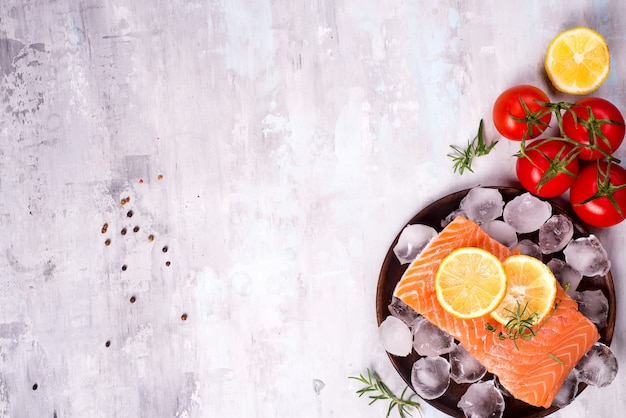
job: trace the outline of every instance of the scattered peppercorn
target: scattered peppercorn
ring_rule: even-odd
[[[168,252],[168,248],[169,247],[165,246],[162,248],[162,252],[164,253]]]
[[[110,341],[106,341],[105,346],[105,347],[109,348],[107,347],[110,347],[111,343]]]
[[[124,227],[121,231],[121,235],[126,235],[127,231],[126,227],[125,229]]]
[[[105,242],[104,242],[106,246],[109,246],[110,245],[111,241],[110,239],[106,239]]]
[[[184,321],[188,320],[187,319],[187,314],[185,313],[184,312],[181,316],[181,320]]]
[[[121,269],[123,270],[121,271],[126,271],[127,269],[127,265],[123,265]]]
[[[171,264],[171,262],[170,261],[166,261],[165,265],[169,267]]]
[[[135,226],[133,229],[133,232],[137,233],[140,229],[140,228],[139,226]]]
[[[129,217],[129,218],[133,216],[133,211],[131,210],[130,209],[127,213],[127,217]]]
[[[130,303],[135,303],[136,299],[135,296],[131,296],[130,301]]]
[[[152,234],[148,236],[148,241],[151,242],[154,240],[154,234],[153,236]]]
[[[32,390],[37,390],[38,386],[38,384],[36,383],[32,386]]]
[[[108,223],[104,223],[104,225],[103,225],[101,230],[102,234],[106,233],[108,229]]]

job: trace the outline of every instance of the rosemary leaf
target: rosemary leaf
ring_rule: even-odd
[[[565,366],[565,363],[559,358],[553,354],[552,353],[548,353],[548,356],[553,360],[563,366]]]
[[[377,374],[368,368],[366,378],[362,373],[358,376],[351,376],[348,378],[356,380],[366,385],[366,386],[356,391],[360,398],[365,393],[376,393],[369,395],[370,405],[379,400],[387,400],[389,403],[386,416],[389,417],[392,411],[396,408],[400,418],[405,418],[412,415],[410,411],[412,407],[417,411],[420,417],[422,416],[419,402],[411,400],[417,395],[412,394],[406,398],[408,387],[404,389],[399,397],[393,394],[389,388],[382,382]]]
[[[491,151],[498,141],[495,141],[489,145],[486,145],[483,135],[483,120],[481,119],[479,126],[477,135],[472,140],[468,141],[468,146],[464,149],[454,145],[449,145],[453,152],[446,155],[453,160],[453,171],[462,175],[467,170],[473,173],[472,164],[474,158],[486,155]]]

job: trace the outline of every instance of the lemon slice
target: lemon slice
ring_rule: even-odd
[[[463,247],[454,250],[443,259],[436,273],[435,280],[436,297],[443,308],[455,317],[463,319],[469,319],[487,315],[499,305],[505,294],[507,286],[507,280],[502,264],[499,259],[489,252],[480,248],[470,247]]]
[[[570,94],[587,94],[597,89],[607,78],[610,68],[610,56],[605,39],[598,33],[586,27],[579,27],[562,32],[553,39],[549,45],[545,60],[545,69],[549,78],[556,89],[562,92]]]
[[[540,323],[549,313],[553,309],[556,295],[556,280],[550,268],[536,258],[525,255],[514,255],[509,257],[502,263],[507,279],[507,291],[501,303],[490,315],[501,324],[506,325],[518,309],[525,312],[523,316],[525,320],[533,314],[535,324]]]

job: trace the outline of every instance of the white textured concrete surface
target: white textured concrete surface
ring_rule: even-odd
[[[376,339],[375,295],[378,273],[387,248],[404,223],[423,206],[455,190],[479,184],[514,184],[514,153],[517,145],[503,140],[490,155],[476,162],[474,174],[454,175],[447,155],[450,144],[464,145],[484,117],[488,140],[497,139],[490,118],[492,103],[501,90],[521,82],[546,88],[553,99],[564,98],[549,88],[542,67],[545,48],[556,32],[582,24],[596,29],[606,37],[613,55],[611,76],[596,93],[625,109],[626,18],[621,1],[401,1],[135,0],[1,0],[0,5],[0,353],[0,416],[14,417],[385,417],[386,408],[354,395],[360,385],[347,377],[374,367],[394,390],[403,385]],[[616,417],[626,409],[624,372],[609,388],[588,390],[556,417]],[[618,301],[618,318],[613,348],[622,364],[626,365],[623,315],[626,224],[598,232],[611,254]],[[425,403],[426,418],[444,416]],[[314,378],[326,385],[316,394]]]

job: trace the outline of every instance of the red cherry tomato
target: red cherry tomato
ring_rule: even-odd
[[[493,118],[494,124],[498,132],[503,136],[511,140],[531,139],[540,135],[548,126],[550,122],[552,114],[550,112],[540,117],[535,117],[526,121],[515,120],[518,119],[524,119],[528,116],[525,107],[531,112],[536,112],[545,108],[538,104],[537,101],[544,102],[549,102],[549,98],[543,91],[536,87],[529,85],[518,85],[505,90],[495,101],[493,109]]]
[[[584,222],[596,227],[607,227],[615,225],[623,221],[626,214],[626,169],[614,163],[609,163],[605,161],[599,161],[587,165],[580,170],[579,176],[570,189],[570,202],[575,212]]]
[[[605,99],[593,97],[589,97],[578,101],[572,108],[563,115],[563,131],[566,136],[584,145],[593,144],[609,155],[615,152],[624,139],[626,131],[624,124],[624,118],[617,107]],[[601,159],[605,156],[598,149],[582,148],[578,157],[583,160],[596,160]],[[574,113],[579,120],[574,119]]]
[[[561,195],[569,189],[576,179],[579,171],[578,159],[572,153],[572,146],[557,140],[538,140],[527,145],[521,156],[518,157],[516,164],[516,172],[518,180],[525,189],[534,194],[541,197],[553,197]]]

